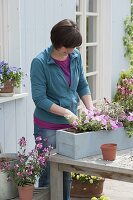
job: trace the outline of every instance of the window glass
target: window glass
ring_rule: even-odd
[[[88,46],[90,47],[86,47],[86,73],[92,72],[96,71],[96,47],[94,46]]]
[[[98,16],[97,9],[97,5],[98,1],[96,0],[76,0],[76,21],[80,30],[83,40],[81,47],[79,48],[80,50],[83,61],[84,71],[91,90],[92,95],[92,99],[95,100],[98,92],[97,90],[98,90],[96,83],[98,81],[98,77],[97,60],[97,56],[98,46],[99,44],[97,40],[97,19],[99,15]]]
[[[86,0],[86,11],[89,12],[97,12],[97,0]]]
[[[80,11],[80,5],[81,1],[80,0],[76,0],[76,10],[77,12]]]
[[[86,41],[87,43],[96,42],[96,17],[94,16],[87,16],[86,19]]]
[[[91,93],[92,99],[92,100],[96,100],[96,75],[92,76],[87,77],[87,81],[88,81]]]
[[[78,26],[79,30],[80,29],[81,23],[81,16],[77,15],[76,18],[76,22]]]

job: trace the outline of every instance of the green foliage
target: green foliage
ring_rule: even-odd
[[[104,98],[104,101],[99,101],[96,105],[97,109],[101,111],[100,112],[105,114],[106,116],[110,116],[111,118],[116,120],[120,122],[123,120],[123,115],[125,115],[124,109],[122,105],[121,105],[117,102],[110,102],[106,100],[108,99]]]
[[[133,66],[133,4],[131,7],[131,16],[127,17],[124,22],[124,28],[125,34],[123,38],[123,43],[125,48],[125,52],[124,56],[129,58],[130,62],[130,65]],[[132,1],[131,2],[132,4]]]

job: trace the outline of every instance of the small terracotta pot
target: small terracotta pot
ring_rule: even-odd
[[[19,198],[19,200],[32,200],[34,188],[34,185],[26,185],[24,186],[18,186]]]
[[[4,83],[4,87],[2,88],[0,88],[0,93],[13,93],[14,89],[14,81],[8,81]]]
[[[117,144],[111,143],[107,143],[109,144],[102,144],[100,148],[101,148],[102,153],[103,157],[103,160],[107,160],[112,161],[116,159],[116,156]]]

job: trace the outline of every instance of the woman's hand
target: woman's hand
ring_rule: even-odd
[[[66,109],[64,116],[69,122],[71,124],[75,121],[79,120],[78,119],[78,118],[75,114],[70,111],[71,110]]]

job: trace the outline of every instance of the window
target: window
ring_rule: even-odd
[[[92,95],[92,98],[95,103],[98,98],[98,52],[98,6],[98,1],[100,0],[76,0],[76,21],[79,27],[81,33],[83,37],[83,43],[81,47],[80,46],[80,50],[83,60],[84,71],[86,75],[86,78],[89,84]]]

